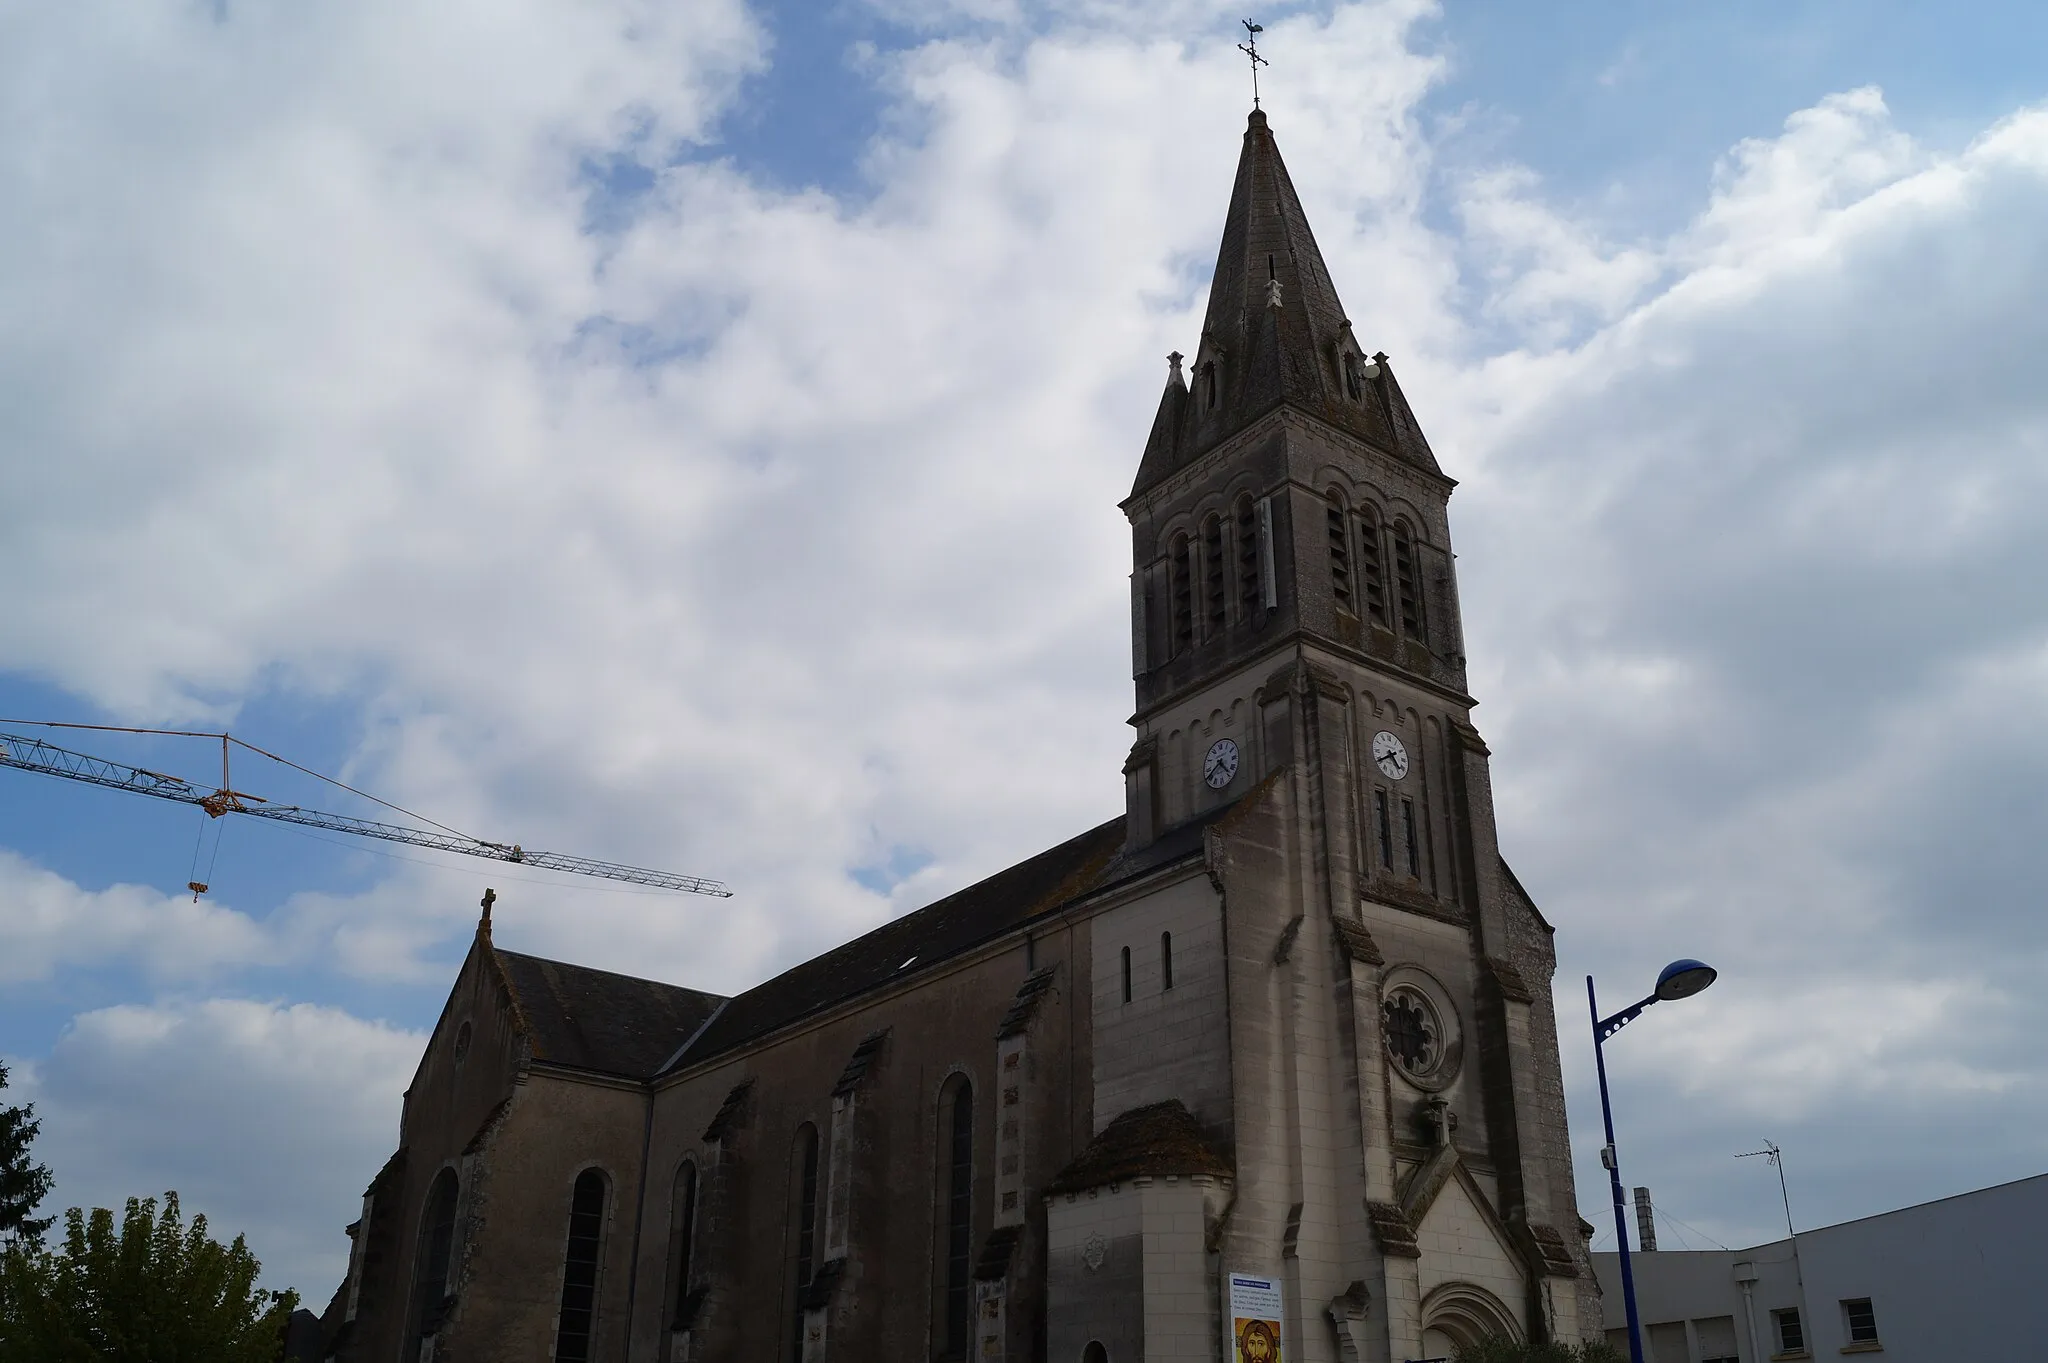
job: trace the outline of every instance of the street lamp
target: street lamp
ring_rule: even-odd
[[[1591,974],[1586,977],[1606,1138],[1600,1157],[1610,1176],[1618,1242],[1619,1262],[1626,1312],[1631,1363],[1645,1363],[1631,1268],[1623,1185],[1619,1169],[1603,1051],[1604,1041],[1632,1021],[1654,1002],[1687,998],[1709,987],[1718,976],[1713,968],[1697,960],[1681,959],[1666,966],[1659,974],[1653,994],[1603,1020],[1600,1015]]]

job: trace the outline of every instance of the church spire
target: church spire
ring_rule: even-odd
[[[1263,111],[1253,110],[1248,122],[1193,369],[1193,385],[1185,400],[1168,384],[1133,494],[1191,461],[1282,403],[1300,409],[1410,462],[1438,472],[1383,361],[1376,364],[1357,344]]]

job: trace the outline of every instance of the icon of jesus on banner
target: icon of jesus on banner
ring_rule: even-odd
[[[1279,1323],[1255,1319],[1240,1319],[1236,1321],[1237,1363],[1280,1363]]]

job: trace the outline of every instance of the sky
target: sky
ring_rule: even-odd
[[[1126,494],[1172,350],[1193,349],[1249,97],[1237,12],[1198,0],[834,0],[830,3],[85,1],[0,6],[0,717],[219,730],[483,838],[727,880],[733,899],[677,896],[235,820],[23,773],[0,772],[0,1052],[40,1114],[56,1209],[172,1189],[319,1305],[340,1278],[362,1187],[396,1143],[399,1101],[491,885],[501,945],[729,993],[1120,812],[1129,715]],[[1792,1215],[1809,1228],[2048,1169],[2047,921],[2032,858],[2048,807],[2048,312],[2048,10],[1990,3],[1386,3],[1278,6],[1261,14],[1265,107],[1360,339],[1388,352],[1448,474],[1471,665],[1506,855],[1558,931],[1556,993],[1583,1215],[1607,1226],[1583,978],[1615,1007],[1645,993],[1665,960],[1694,955],[1723,972],[1707,994],[1650,1012],[1609,1046],[1623,1168],[1662,1208],[1665,1246],[1749,1245],[1781,1233],[1778,1181],[1748,1150],[1783,1147]],[[220,752],[203,741],[88,733],[66,746],[210,783]],[[250,756],[233,781],[265,798],[375,817],[357,797]]]

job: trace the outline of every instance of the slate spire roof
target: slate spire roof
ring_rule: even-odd
[[[1133,491],[1137,495],[1283,403],[1295,407],[1432,473],[1441,473],[1384,356],[1376,356],[1378,376],[1364,379],[1368,356],[1354,335],[1263,111],[1250,114],[1192,372],[1184,379],[1176,356]]]

